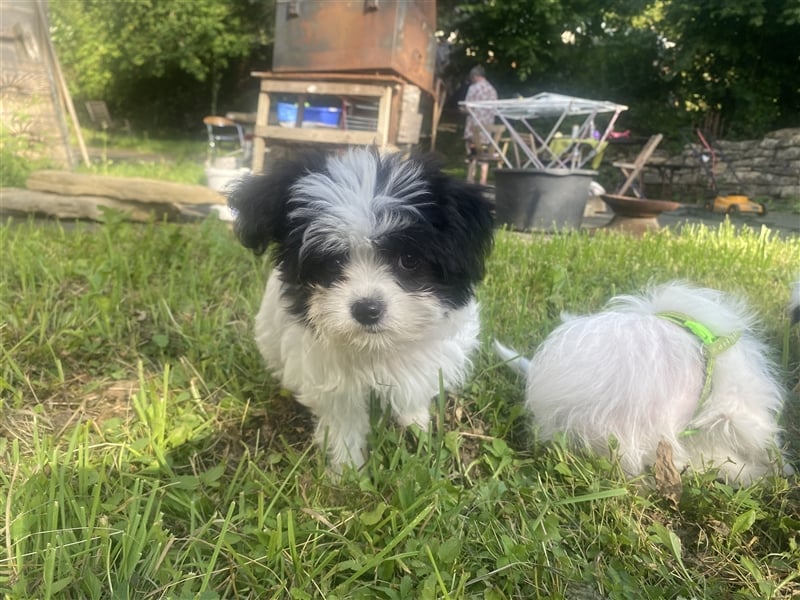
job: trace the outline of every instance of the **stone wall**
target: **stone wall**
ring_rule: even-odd
[[[736,142],[720,140],[714,145],[718,149],[714,171],[720,192],[725,194],[740,193],[754,199],[765,198],[792,200],[800,200],[800,128],[777,130],[768,134],[762,139]],[[654,163],[663,162],[661,172],[657,169],[647,169],[645,182],[655,184],[662,183],[672,174],[672,196],[698,196],[710,188],[710,177],[702,166],[701,160],[708,155],[698,139],[697,143],[687,144],[679,155],[670,155],[658,152],[654,155]],[[706,164],[713,162],[709,159]]]

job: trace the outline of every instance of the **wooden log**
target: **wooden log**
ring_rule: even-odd
[[[94,196],[69,196],[16,188],[3,188],[0,192],[0,212],[7,214],[45,216],[63,219],[86,219],[96,221],[106,221],[105,209],[111,209],[122,212],[130,221],[147,222],[154,220],[184,220],[188,216],[177,204],[155,203],[141,203]]]
[[[225,204],[226,200],[221,194],[204,186],[130,177],[118,177],[45,170],[31,173],[25,186],[30,190],[39,191],[68,196],[83,196],[100,197],[142,203],[183,204]]]

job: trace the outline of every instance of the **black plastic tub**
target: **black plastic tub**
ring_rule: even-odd
[[[591,182],[598,172],[590,170],[552,169],[500,169],[495,171],[495,204],[496,222],[499,226],[506,225],[513,229],[522,231],[531,230],[557,231],[580,228]]]

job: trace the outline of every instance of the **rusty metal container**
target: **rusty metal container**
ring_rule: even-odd
[[[434,34],[436,21],[436,0],[277,0],[276,5],[276,17],[273,72],[369,72],[394,73],[427,91],[432,92],[436,50]]]

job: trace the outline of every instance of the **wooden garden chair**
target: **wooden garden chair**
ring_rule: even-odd
[[[120,129],[130,134],[131,129],[129,121],[125,119],[116,122],[111,116],[105,101],[99,101],[86,101],[85,106],[90,119],[95,128],[104,131],[108,131],[112,129]]]
[[[615,196],[625,196],[629,189],[631,189],[635,197],[641,199],[644,195],[641,184],[636,185],[636,180],[640,177],[642,172],[653,153],[663,138],[663,134],[658,133],[650,137],[643,147],[633,162],[628,162],[616,161],[612,163],[613,166],[619,168],[623,174],[625,180],[621,187],[615,192]]]

